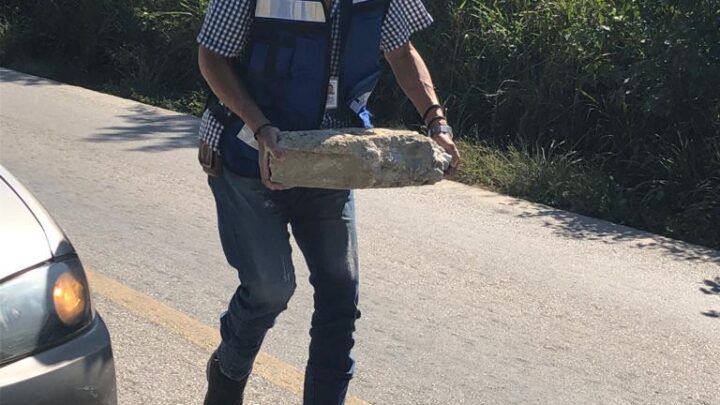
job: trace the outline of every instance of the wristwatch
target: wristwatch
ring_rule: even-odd
[[[449,135],[452,140],[453,136],[453,131],[451,126],[442,124],[444,125],[436,125],[429,128],[427,132],[428,136],[433,137],[441,133],[445,133]]]

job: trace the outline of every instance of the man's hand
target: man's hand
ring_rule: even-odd
[[[439,133],[431,138],[438,143],[447,153],[451,155],[452,159],[450,165],[445,173],[447,178],[454,176],[461,162],[459,151],[451,136],[446,133]]]
[[[276,160],[282,162],[285,157],[284,151],[280,149],[277,145],[278,138],[280,133],[279,129],[273,126],[268,126],[261,129],[260,133],[256,134],[259,148],[259,166],[262,183],[270,190],[277,191],[287,189],[284,185],[271,181],[271,175],[269,163],[271,157]]]
[[[237,75],[233,59],[222,56],[201,45],[198,52],[198,59],[201,73],[216,96],[232,111],[237,115],[251,128],[255,130],[268,120],[252,98],[246,88]],[[278,150],[276,143],[279,131],[277,128],[269,126],[261,129],[257,136],[259,147],[259,166],[263,183],[268,188],[272,190],[280,190],[286,187],[270,181],[269,160],[271,156],[275,159],[283,160],[283,152]]]

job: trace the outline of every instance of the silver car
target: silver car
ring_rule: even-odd
[[[38,405],[61,404],[84,405],[116,405],[116,384],[114,363],[109,334],[105,323],[92,307],[86,274],[74,249],[62,231],[43,208],[21,184],[0,165],[0,404],[5,405]]]

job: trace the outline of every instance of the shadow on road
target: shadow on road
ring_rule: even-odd
[[[0,68],[0,82],[16,83],[23,85],[61,85],[62,83],[40,77],[34,76],[27,74],[4,68]]]
[[[704,287],[699,288],[700,292],[707,295],[716,296],[720,299],[720,277],[717,277],[713,280],[704,280],[703,283]],[[706,312],[702,312],[702,314],[709,317],[714,318],[720,319],[720,311],[713,310],[709,310]]]
[[[92,135],[85,139],[94,142],[142,142],[129,150],[152,152],[158,152],[182,148],[192,148],[197,146],[197,134],[199,122],[195,117],[167,112],[148,106],[140,105],[131,108],[131,113],[117,117],[123,120],[126,124],[104,128],[100,133]],[[16,83],[23,85],[62,85],[62,83],[0,67],[0,82]]]
[[[556,234],[567,238],[598,241],[610,244],[631,242],[633,246],[637,248],[655,250],[674,259],[702,263],[720,263],[720,251],[709,248],[675,240],[635,229],[561,210],[542,206],[538,209],[529,209],[518,215],[522,218],[545,218],[544,226],[553,230]]]
[[[119,116],[126,124],[103,128],[100,133],[89,136],[86,140],[93,142],[129,142],[138,144],[130,151],[159,152],[183,148],[193,148],[197,146],[197,135],[199,123],[197,118],[185,115],[163,112],[155,107],[141,106],[131,107],[131,113]]]

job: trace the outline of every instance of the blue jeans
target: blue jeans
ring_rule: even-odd
[[[259,179],[237,176],[225,167],[222,176],[208,180],[216,201],[220,238],[227,260],[238,272],[240,284],[231,300],[227,311],[221,318],[221,343],[218,349],[218,357],[222,371],[230,378],[238,380],[248,376],[266,333],[274,324],[276,317],[285,310],[296,286],[289,239],[288,224],[310,270],[310,282],[314,289],[314,310],[310,332],[311,340],[305,378],[304,405],[326,405],[343,404],[356,365],[351,353],[355,320],[359,317],[358,304],[358,262],[353,197],[351,191],[298,188],[270,192]]]

